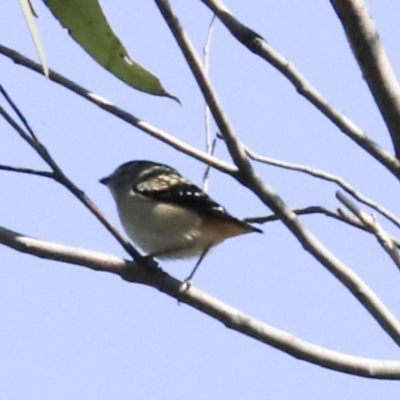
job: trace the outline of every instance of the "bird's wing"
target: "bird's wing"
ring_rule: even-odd
[[[261,230],[244,221],[239,220],[228,213],[225,208],[216,202],[202,190],[200,188],[178,174],[172,174],[161,174],[154,177],[138,183],[133,187],[133,191],[153,200],[180,205],[201,214],[203,213],[216,218],[239,225],[246,231],[262,232]]]

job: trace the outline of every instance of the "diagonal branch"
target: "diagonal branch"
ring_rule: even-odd
[[[368,11],[366,3],[362,0],[331,0],[332,5],[345,30],[350,46],[377,105],[384,120],[391,136],[396,155],[400,158],[400,86],[386,53],[380,41],[377,29]]]
[[[124,110],[115,106],[108,100],[97,94],[86,89],[58,73],[49,69],[49,79],[57,83],[82,97],[115,116],[140,130],[145,132],[170,146],[203,162],[210,165],[219,170],[226,173],[235,173],[238,169],[230,163],[226,162],[204,152],[178,139],[164,131],[136,117]],[[41,65],[26,57],[14,50],[0,44],[0,54],[4,55],[18,64],[28,68],[42,75],[43,73]]]
[[[27,131],[31,136],[33,140],[37,141],[37,139],[35,135],[28,122],[24,116],[8,94],[5,90],[1,84],[0,85],[0,92],[4,97],[13,110],[21,121],[25,127]]]
[[[137,266],[134,262],[130,262],[112,255],[35,239],[0,227],[0,243],[21,252],[37,256],[46,259],[54,260],[82,266],[98,271],[108,272],[118,275],[126,281],[140,283],[154,288],[178,300],[219,321],[229,328],[242,333],[247,336],[278,349],[296,358],[333,370],[349,374],[377,379],[400,380],[400,361],[370,359],[346,354],[315,345],[296,337],[289,333],[264,323],[192,286],[182,292],[183,284],[160,270],[148,270]]]

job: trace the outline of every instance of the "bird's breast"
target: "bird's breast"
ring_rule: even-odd
[[[208,239],[204,237],[202,226],[202,220],[197,213],[177,205],[150,200],[139,196],[132,196],[120,202],[119,211],[121,221],[129,237],[146,252],[151,253],[156,253],[167,252],[177,248],[181,250],[175,255],[173,251],[165,256],[169,258],[179,258],[200,255],[206,245],[202,243]]]

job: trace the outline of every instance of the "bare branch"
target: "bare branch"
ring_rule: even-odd
[[[247,147],[245,147],[247,153],[251,159],[267,164],[290,170],[301,172],[315,177],[321,179],[335,183],[342,188],[342,189],[362,203],[363,203],[380,213],[400,229],[400,219],[394,214],[378,203],[363,195],[342,178],[336,175],[314,168],[304,165],[296,164],[278,160],[257,154]]]
[[[388,233],[382,228],[377,220],[374,216],[369,216],[352,202],[341,192],[337,192],[337,197],[361,222],[370,232],[374,234],[378,242],[385,251],[391,258],[400,271],[400,257],[398,249]]]
[[[382,247],[388,254],[390,256],[397,267],[400,271],[400,256],[399,251],[397,245],[388,233],[383,229],[375,215],[372,215],[372,225],[371,229],[372,229],[378,241]]]
[[[143,131],[183,153],[187,154],[225,173],[232,174],[236,172],[237,168],[231,164],[210,155],[178,139],[164,131],[136,117],[124,110],[115,106],[109,101],[101,96],[89,91],[81,86],[50,69],[49,74],[49,79],[68,89],[129,124]],[[43,73],[40,65],[19,53],[5,46],[0,45],[0,53],[9,58],[18,64],[26,67],[42,75]]]
[[[54,179],[55,178],[54,173],[45,171],[36,170],[28,168],[16,167],[4,165],[0,165],[0,170],[14,172],[28,174]]]
[[[235,18],[221,0],[200,0],[213,11],[234,37],[251,51],[267,61],[277,69],[294,85],[298,92],[308,100],[344,133],[389,170],[395,176],[400,180],[400,161],[370,138],[348,118],[335,109],[301,73],[297,69],[291,62],[280,54],[274,49],[258,34],[243,24]]]
[[[4,97],[9,104],[20,119],[26,129],[34,140],[38,140],[37,139],[35,135],[28,122],[22,113],[5,90],[1,84],[0,85],[0,92]]]
[[[291,210],[298,216],[306,215],[321,214],[345,223],[369,233],[372,231],[357,219],[345,213],[340,209],[336,212],[324,207],[320,206],[309,206],[302,208],[295,209]],[[261,224],[275,221],[279,221],[282,219],[276,214],[272,214],[267,216],[249,217],[243,219],[246,221],[252,223],[257,223]],[[386,233],[392,242],[400,249],[400,240]]]
[[[299,216],[306,215],[321,214],[337,220],[343,222],[347,223],[354,227],[367,231],[366,227],[359,222],[353,218],[346,218],[337,212],[331,210],[327,208],[320,206],[308,206],[303,208],[292,209],[292,212]],[[265,216],[249,217],[243,219],[246,221],[252,223],[257,223],[261,224],[281,220],[280,216],[276,214],[270,214],[272,215]]]
[[[400,86],[386,53],[380,41],[378,32],[374,23],[368,11],[367,6],[364,0],[331,0],[332,5],[336,12],[342,24],[345,31],[352,50],[372,94],[390,133],[391,137],[397,157],[400,157]]]
[[[370,359],[349,355],[321,347],[302,340],[285,331],[275,328],[256,319],[192,286],[186,290],[182,290],[182,282],[178,281],[159,269],[153,270],[141,267],[134,263],[111,255],[31,238],[4,228],[0,227],[0,243],[21,252],[47,259],[59,261],[82,266],[98,271],[109,272],[117,275],[127,281],[139,283],[153,287],[166,294],[220,321],[229,328],[283,351],[294,357],[329,369],[354,375],[378,379],[400,380],[400,361]]]

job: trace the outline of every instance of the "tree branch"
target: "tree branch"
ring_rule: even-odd
[[[235,166],[206,153],[178,139],[164,131],[136,117],[124,110],[115,106],[108,100],[97,94],[86,89],[58,73],[49,69],[49,79],[57,83],[87,100],[113,115],[133,126],[143,131],[183,153],[187,154],[198,160],[210,165],[219,170],[226,173],[232,174],[238,170]],[[17,64],[24,66],[43,76],[43,73],[41,65],[13,50],[0,44],[0,54],[9,58]]]
[[[0,92],[4,97],[6,100],[23,124],[33,140],[38,141],[33,130],[31,128],[28,122],[25,117],[13,101],[1,84],[0,85]]]
[[[44,177],[52,179],[55,179],[54,173],[46,171],[35,170],[33,169],[28,168],[16,167],[4,165],[0,165],[0,170],[14,172],[20,173],[27,174]]]
[[[0,243],[21,252],[47,259],[59,261],[82,266],[98,271],[109,272],[119,276],[126,281],[140,283],[154,288],[184,303],[221,322],[229,328],[242,333],[256,340],[281,350],[294,357],[329,369],[354,375],[378,379],[400,380],[400,361],[370,359],[344,354],[304,341],[282,330],[275,328],[256,319],[192,286],[187,287],[161,270],[155,270],[147,269],[136,264],[112,255],[35,239],[0,227]]]
[[[291,62],[280,54],[274,49],[258,34],[243,24],[235,18],[221,0],[201,0],[220,20],[236,39],[251,51],[267,61],[277,69],[294,85],[298,92],[302,95],[342,131],[347,136],[354,141],[387,169],[400,180],[400,162],[393,156],[370,138],[348,118],[335,109],[301,73]]]
[[[299,216],[306,215],[321,214],[352,226],[362,230],[365,232],[372,233],[371,230],[358,220],[351,216],[346,214],[340,209],[336,212],[327,208],[320,206],[306,206],[308,207],[294,209],[292,210],[295,214]],[[279,221],[282,219],[276,214],[270,214],[272,215],[251,217],[244,218],[245,221],[252,223],[257,223],[261,224],[275,221]],[[400,240],[392,236],[387,234],[391,241],[395,244],[397,248],[400,248]]]
[[[370,232],[375,236],[378,242],[385,251],[390,257],[398,269],[400,270],[400,257],[398,249],[394,242],[391,238],[389,234],[382,228],[376,218],[373,216],[368,215],[347,198],[341,191],[337,192],[337,197],[359,220],[367,229]]]
[[[286,162],[257,154],[247,147],[245,147],[246,151],[250,158],[256,161],[267,164],[290,170],[301,172],[336,184],[349,194],[362,203],[370,207],[382,215],[395,225],[398,228],[400,228],[400,219],[394,214],[378,203],[367,197],[358,191],[342,178],[339,176],[314,168],[308,166]]]
[[[364,0],[331,0],[332,5],[345,30],[350,46],[366,81],[383,118],[389,131],[397,157],[400,157],[400,86],[386,53],[380,41],[378,32],[365,4]]]

